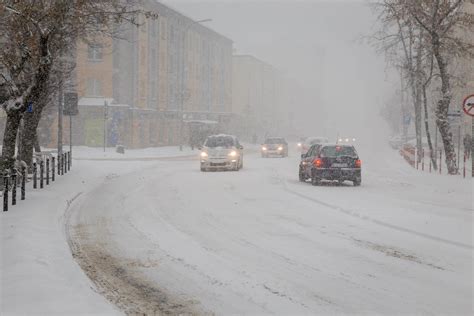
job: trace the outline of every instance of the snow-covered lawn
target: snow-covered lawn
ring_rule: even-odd
[[[297,180],[298,154],[294,151],[289,159],[263,159],[253,152],[245,157],[243,171],[199,173],[198,161],[191,159],[166,159],[159,161],[74,161],[74,170],[43,191],[31,193],[27,201],[1,216],[2,239],[1,314],[115,314],[121,311],[108,303],[98,292],[117,304],[122,311],[149,313],[157,308],[171,313],[264,314],[307,314],[350,313],[471,314],[473,310],[473,237],[472,180],[459,177],[432,175],[414,170],[389,148],[361,148],[359,152],[363,161],[363,182],[361,187],[326,185],[315,187]],[[182,155],[175,148],[159,157]],[[101,158],[90,153],[83,155],[78,149],[77,156],[84,158]],[[82,272],[70,253],[68,241],[79,264],[86,272]],[[134,158],[150,157],[145,150]]]

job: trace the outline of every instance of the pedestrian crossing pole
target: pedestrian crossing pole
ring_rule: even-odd
[[[471,176],[474,177],[474,156],[473,158],[474,150],[474,94],[471,94],[464,99],[462,106],[463,106],[463,110],[465,114],[471,116],[471,141],[470,145],[471,159]]]

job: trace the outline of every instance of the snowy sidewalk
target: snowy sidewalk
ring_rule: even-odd
[[[94,286],[73,259],[65,235],[64,227],[65,215],[70,205],[77,199],[96,188],[109,178],[135,171],[158,162],[131,161],[123,162],[74,160],[72,169],[67,175],[58,177],[54,183],[41,190],[33,190],[31,182],[27,186],[27,201],[19,201],[18,205],[0,215],[1,246],[0,251],[0,315],[16,315],[20,314],[35,315],[113,315],[121,313],[104,298],[92,290]],[[198,155],[186,148],[182,153],[176,148],[166,148],[139,150],[131,150],[126,153],[127,157],[141,158],[146,157],[161,157]],[[94,148],[73,148],[75,158],[91,159],[103,157],[103,153]],[[125,156],[108,151],[105,157]]]

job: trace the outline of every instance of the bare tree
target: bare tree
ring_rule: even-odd
[[[150,15],[137,9],[133,1],[109,0],[25,0],[21,1],[9,0],[0,0],[0,27],[2,31],[0,38],[4,50],[0,54],[0,68],[1,72],[0,91],[0,102],[7,114],[7,120],[3,142],[2,157],[2,169],[11,168],[15,157],[15,144],[21,119],[24,118],[22,137],[22,158],[31,161],[32,150],[36,137],[36,131],[42,112],[51,94],[54,68],[59,72],[58,62],[62,56],[69,54],[78,40],[90,38],[95,36],[114,35],[114,25],[127,22],[138,25],[138,18],[139,14]]]
[[[427,56],[434,56],[441,84],[441,97],[437,102],[435,114],[436,118],[436,124],[440,132],[445,152],[445,156],[448,172],[455,175],[458,171],[456,157],[448,116],[448,112],[452,97],[452,70],[450,63],[454,58],[467,55],[473,56],[473,43],[468,42],[464,36],[465,32],[474,32],[474,16],[466,10],[466,6],[474,2],[470,0],[383,0],[375,5],[380,11],[380,18],[385,36],[379,38],[386,50],[392,50],[392,55],[399,56],[398,50],[400,43],[404,52],[405,62],[404,67],[409,74],[409,78],[412,83],[412,89],[415,100],[415,114],[421,107],[421,102],[423,98],[426,118],[428,115],[426,90],[431,82],[433,71],[430,63],[431,70],[427,70]],[[387,35],[387,29],[394,28],[394,24],[399,33]],[[410,43],[417,43],[415,55],[411,54],[412,47]],[[425,121],[425,129],[429,132]]]
[[[425,131],[429,148],[430,158],[434,170],[437,170],[437,164],[436,153],[432,143],[431,134],[429,126],[428,96],[427,93],[428,88],[430,85],[434,76],[434,58],[432,53],[431,53],[428,60],[422,68],[422,73],[421,75],[423,79],[422,90],[422,94],[424,115],[424,119]]]
[[[448,118],[448,113],[452,98],[452,71],[450,64],[454,58],[464,55],[473,55],[474,44],[466,41],[465,31],[474,32],[474,19],[473,14],[466,11],[466,6],[473,1],[459,0],[420,0],[416,1],[406,0],[399,0],[410,16],[417,22],[417,24],[426,31],[427,41],[435,58],[441,82],[441,98],[438,100],[436,108],[436,121],[442,140],[445,152],[445,156],[447,167],[449,174],[456,174],[458,170],[455,151],[452,134]]]
[[[422,94],[420,73],[423,62],[423,43],[416,25],[412,19],[407,18],[405,13],[395,1],[385,0],[374,5],[379,14],[379,19],[383,28],[374,35],[375,43],[379,50],[385,54],[388,61],[397,68],[401,69],[406,78],[407,85],[405,85],[409,90],[413,104],[413,109],[415,116],[416,147],[419,154],[422,150]],[[419,161],[422,157],[418,155]]]

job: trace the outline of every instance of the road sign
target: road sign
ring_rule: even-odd
[[[474,94],[469,96],[468,96],[464,99],[463,104],[463,110],[465,113],[466,114],[471,116],[474,117]]]
[[[471,127],[471,137],[474,136],[474,94],[473,94],[466,97],[463,102],[463,111],[472,118]],[[471,168],[472,177],[474,177],[474,141],[471,141],[471,159],[472,163]]]
[[[73,116],[78,114],[78,97],[77,93],[71,92],[67,92],[65,93],[64,94],[64,101],[63,114]]]

